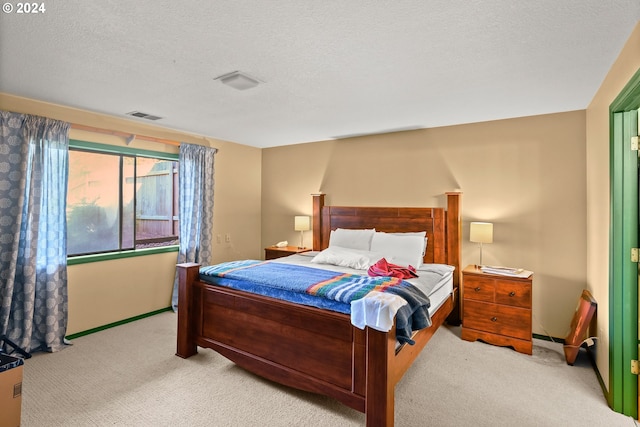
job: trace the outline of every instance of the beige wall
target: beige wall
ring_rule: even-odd
[[[293,215],[311,213],[311,193],[321,191],[327,194],[327,204],[347,205],[429,206],[445,204],[443,192],[460,188],[464,193],[462,202],[463,224],[463,264],[478,263],[479,248],[468,241],[469,221],[484,220],[494,222],[494,243],[484,245],[483,263],[521,267],[534,271],[533,328],[535,333],[563,337],[567,335],[571,318],[582,289],[586,287],[586,229],[585,110],[565,113],[378,135],[273,148],[263,150],[262,184],[262,238],[264,246],[284,239],[298,243],[299,236],[293,229]],[[311,245],[311,232],[307,232],[305,243]]]
[[[214,237],[212,262],[220,262],[233,259],[261,257],[260,233],[261,149],[169,130],[129,120],[116,118],[0,93],[0,109],[45,116],[74,123],[166,139],[215,147],[219,149],[215,161],[215,182],[214,235],[221,235],[220,242]],[[170,306],[177,252],[69,266],[69,321],[67,334],[76,333]],[[124,146],[124,138],[71,129],[70,138]],[[167,152],[177,152],[178,148],[170,145],[134,140],[130,147]],[[228,233],[232,240],[228,244],[224,237]]]
[[[638,24],[593,99],[586,111],[586,125],[587,209],[587,272],[588,286],[598,302],[598,334],[600,341],[597,347],[597,366],[605,384],[609,386],[609,272],[608,268],[609,252],[609,187],[610,183],[609,158],[609,107],[640,66],[640,24]]]

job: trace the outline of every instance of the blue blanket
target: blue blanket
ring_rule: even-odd
[[[401,307],[396,316],[396,337],[402,343],[414,343],[411,339],[412,331],[431,326],[428,310],[430,303],[428,297],[409,283],[396,278],[384,277],[372,277],[340,273],[297,265],[251,260],[243,260],[224,263],[199,269],[201,278],[221,285],[234,287],[294,302],[299,302],[322,308],[334,309],[331,304],[321,303],[322,298],[318,299],[309,296],[322,297],[336,302],[340,312],[348,312],[350,302],[363,297],[373,290],[393,293],[405,299],[408,304]],[[253,289],[254,285],[259,285],[260,290]],[[233,286],[238,283],[251,285]]]

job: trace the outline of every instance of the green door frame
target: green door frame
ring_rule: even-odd
[[[640,68],[610,106],[610,186],[611,194],[610,216],[609,309],[610,325],[609,329],[610,343],[609,354],[610,358],[609,369],[610,376],[609,393],[609,403],[613,410],[638,419],[638,377],[632,374],[630,370],[631,360],[638,359],[638,264],[631,261],[631,248],[638,248],[639,199],[638,194],[638,154],[630,148],[631,137],[638,134],[638,110],[640,106]]]

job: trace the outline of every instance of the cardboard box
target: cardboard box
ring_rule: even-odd
[[[4,354],[0,354],[0,407],[2,416],[0,416],[0,427],[16,427],[20,426],[21,414],[22,383],[24,361],[19,358],[9,356]]]

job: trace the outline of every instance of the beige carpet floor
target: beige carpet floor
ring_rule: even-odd
[[[331,399],[277,385],[244,371],[211,350],[200,349],[197,355],[185,360],[175,356],[175,314],[167,312],[76,339],[73,345],[58,353],[39,353],[25,361],[21,426],[364,426],[364,415]],[[562,345],[534,339],[534,354],[530,356],[479,342],[470,343],[459,339],[459,328],[442,326],[396,388],[395,426],[571,426],[636,427],[635,421],[608,408],[595,374],[584,352],[580,354],[574,366],[565,364]]]

